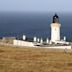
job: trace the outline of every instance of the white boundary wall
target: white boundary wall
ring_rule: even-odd
[[[50,46],[46,47],[34,46],[34,43],[33,42],[29,42],[20,40],[13,40],[13,45],[18,46],[24,46],[28,47],[41,48],[45,48],[58,49],[71,49],[72,47],[71,45],[67,46]]]
[[[57,46],[45,47],[46,48],[58,49],[71,49],[72,47],[72,46],[68,45],[70,46]]]
[[[34,47],[34,44],[31,42],[24,41],[20,40],[13,40],[13,45],[19,46],[23,46]]]

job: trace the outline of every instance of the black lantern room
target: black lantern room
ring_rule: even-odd
[[[57,14],[56,13],[53,17],[53,23],[59,23],[59,18]]]

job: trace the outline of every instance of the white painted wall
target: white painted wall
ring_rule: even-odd
[[[33,45],[35,44],[31,42],[29,42],[18,40],[13,40],[13,45],[18,46],[24,46],[29,47],[33,47],[40,48],[38,47]],[[71,49],[71,46],[49,46],[47,47],[40,47],[42,48],[48,48],[61,49]]]
[[[59,41],[60,41],[60,30],[61,24],[57,23],[52,23],[51,26],[51,40],[52,42]]]
[[[64,44],[69,45],[69,42],[67,42],[63,40],[59,41],[56,41],[55,44],[59,43],[60,44]]]
[[[13,40],[13,45],[20,46],[24,46],[33,47],[35,45],[31,42],[30,42],[19,40]]]
[[[52,46],[50,47],[44,47],[47,48],[58,49],[71,49],[72,47],[70,46]]]

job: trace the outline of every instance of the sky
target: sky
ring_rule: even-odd
[[[72,12],[72,0],[0,0],[0,11],[19,11],[32,12],[51,12],[49,11],[56,12]]]

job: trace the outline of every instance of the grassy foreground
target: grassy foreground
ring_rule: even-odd
[[[0,46],[0,72],[72,72],[72,54],[71,52],[67,52],[59,50],[44,49],[39,48],[35,49],[37,48],[18,48],[7,46]]]

